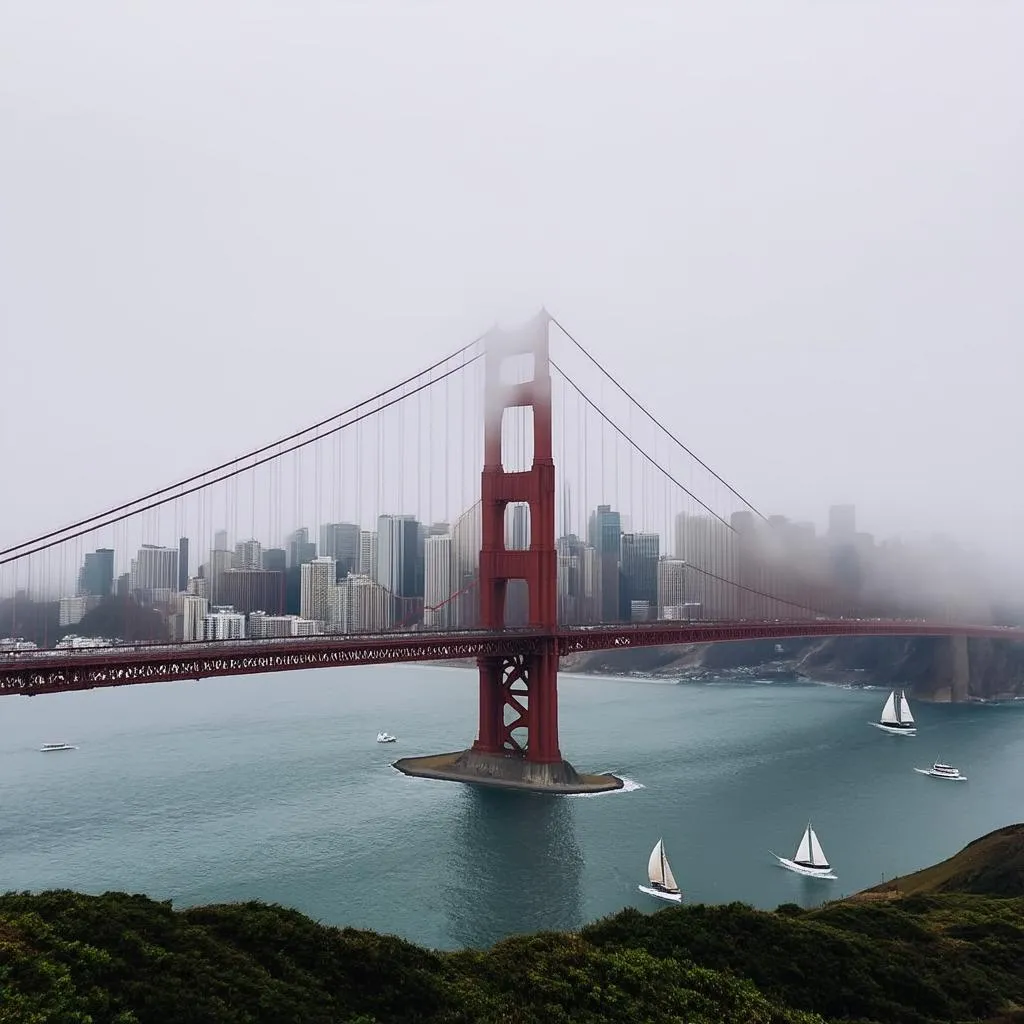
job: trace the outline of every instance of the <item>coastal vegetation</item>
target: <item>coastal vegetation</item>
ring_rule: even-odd
[[[4,1024],[193,1024],[197,1022],[294,1022],[499,1024],[619,1021],[797,1024],[842,1021],[930,1024],[934,1022],[1012,1021],[1024,998],[1024,826],[1011,826],[978,840],[943,864],[812,911],[788,905],[766,913],[743,905],[670,907],[649,915],[630,908],[572,934],[547,933],[507,939],[489,949],[441,953],[373,932],[326,927],[290,909],[257,903],[175,909],[170,904],[121,893],[92,896],[65,891],[0,896],[0,1021]]]

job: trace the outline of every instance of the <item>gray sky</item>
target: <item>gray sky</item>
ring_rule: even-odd
[[[14,542],[201,468],[307,423],[452,350],[496,321],[515,321],[545,304],[698,453],[765,509],[821,521],[830,501],[856,501],[864,529],[978,531],[1024,554],[1020,471],[1024,237],[1023,6],[1015,3],[523,4],[176,2],[4,0],[0,10],[0,460],[5,476],[0,542]]]

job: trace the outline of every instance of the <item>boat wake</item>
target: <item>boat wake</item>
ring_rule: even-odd
[[[572,797],[591,798],[619,794],[636,791],[645,788],[644,784],[638,782],[625,776],[619,776],[623,782],[623,786],[618,789],[592,793],[570,794]],[[617,774],[613,771],[603,772],[597,774]]]

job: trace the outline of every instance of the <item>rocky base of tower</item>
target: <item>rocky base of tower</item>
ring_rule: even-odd
[[[612,791],[622,788],[624,782],[615,776],[604,774],[591,775],[578,773],[566,760],[549,764],[534,764],[517,755],[503,755],[487,754],[469,749],[462,751],[426,756],[402,758],[392,764],[395,769],[410,776],[516,790],[566,795]]]

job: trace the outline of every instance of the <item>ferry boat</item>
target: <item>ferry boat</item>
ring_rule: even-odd
[[[377,743],[392,743],[397,742],[397,737],[390,734],[386,731],[383,731],[378,733],[376,740]]]
[[[64,743],[46,743],[41,746],[40,751],[43,752],[53,752],[73,750],[78,749],[75,746]]]
[[[953,781],[967,781],[966,777],[960,774],[959,769],[953,766],[945,764],[936,761],[930,769],[914,768],[914,771],[920,774],[936,778],[947,779]]]
[[[824,853],[815,831],[809,822],[793,858],[785,858],[773,853],[772,854],[779,862],[781,867],[803,876],[834,880],[837,879]]]

